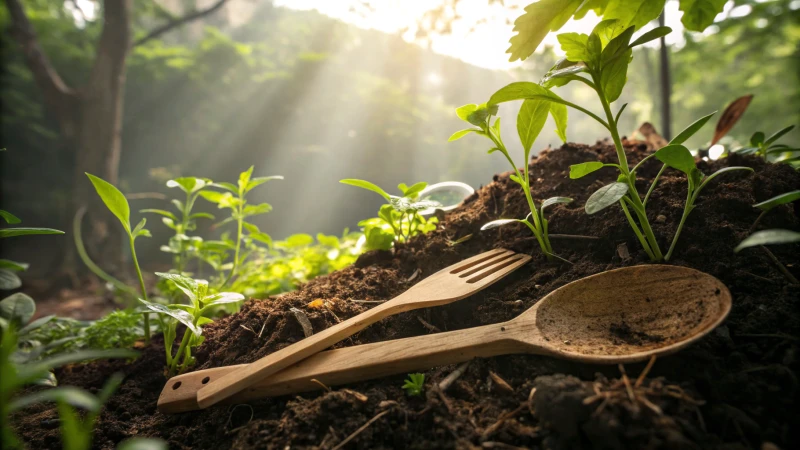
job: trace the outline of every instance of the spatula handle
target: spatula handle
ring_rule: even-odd
[[[397,297],[336,325],[326,329],[225,375],[215,381],[210,382],[199,390],[197,394],[197,401],[200,408],[206,408],[251,386],[257,382],[333,345],[338,342],[360,331],[369,325],[391,315],[401,312],[404,306],[403,302]]]
[[[245,402],[261,398],[322,389],[321,385],[311,380],[315,379],[327,386],[333,386],[462,362],[478,357],[486,357],[529,351],[528,346],[511,337],[513,324],[494,324],[480,327],[343,348],[322,352],[301,361],[225,399],[224,403]],[[237,374],[248,365],[238,365],[198,371],[174,377],[167,382],[158,401],[159,412],[174,413],[199,409],[196,399],[198,391],[215,380],[220,380],[231,374]]]

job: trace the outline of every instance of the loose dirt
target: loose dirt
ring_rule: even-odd
[[[732,164],[753,167],[756,173],[735,172],[718,177],[702,192],[670,263],[702,270],[725,282],[733,295],[733,308],[727,321],[704,339],[677,354],[657,360],[643,385],[655,410],[639,400],[631,402],[624,391],[611,402],[585,400],[607,389],[625,389],[618,367],[585,365],[526,354],[475,360],[445,393],[434,387],[456,367],[448,366],[427,370],[424,396],[409,398],[401,388],[403,375],[345,386],[368,400],[341,389],[256,401],[246,406],[216,408],[166,417],[156,411],[156,400],[166,380],[162,373],[163,349],[157,339],[135,362],[106,361],[63,369],[57,374],[61,384],[96,389],[115,371],[126,373],[126,379],[100,416],[94,442],[96,448],[113,448],[117,442],[134,435],[162,437],[177,449],[270,448],[333,448],[373,418],[380,416],[348,443],[345,448],[673,448],[758,448],[768,441],[786,449],[800,446],[800,414],[797,409],[798,339],[800,335],[800,287],[790,286],[758,248],[732,253],[759,213],[751,204],[800,187],[800,175],[784,165],[767,165],[753,157],[734,157],[698,164],[705,174]],[[305,334],[289,308],[304,309],[316,332],[375,305],[351,300],[386,300],[439,269],[490,248],[502,247],[533,255],[532,262],[487,290],[452,305],[401,314],[371,326],[336,346],[349,346],[500,322],[513,318],[553,290],[569,282],[605,270],[648,262],[617,205],[590,217],[582,209],[592,192],[617,177],[609,167],[578,180],[568,179],[569,165],[586,161],[616,162],[615,151],[604,141],[592,146],[573,144],[542,152],[530,165],[534,199],[565,195],[575,202],[549,208],[550,233],[597,236],[597,240],[553,239],[553,250],[573,264],[546,261],[527,227],[513,225],[482,232],[481,225],[496,218],[522,218],[528,213],[524,194],[506,173],[497,175],[454,211],[442,216],[440,229],[398,247],[395,252],[373,252],[363,255],[354,266],[309,282],[299,290],[274,299],[247,301],[240,312],[205,327],[206,341],[197,353],[199,369],[250,362],[302,339]],[[685,176],[668,169],[648,203],[648,215],[663,250],[667,248],[681,216],[686,194]],[[56,448],[60,445],[53,406],[40,404],[15,417],[18,431],[32,448]],[[800,204],[774,209],[762,222],[762,227],[799,229]],[[621,316],[608,330],[623,343],[659,340]],[[797,277],[800,273],[800,257],[795,246],[774,246],[773,251]],[[630,161],[635,163],[651,152],[642,141],[625,141]],[[640,192],[661,167],[653,158],[640,168]],[[634,381],[644,367],[643,363],[624,367]],[[305,306],[316,298],[329,301],[330,309]],[[490,372],[503,379],[514,392],[499,388]],[[449,243],[471,234],[472,238],[455,246]],[[625,243],[630,256],[616,250]]]

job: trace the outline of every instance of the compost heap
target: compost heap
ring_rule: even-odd
[[[753,167],[755,172],[736,171],[716,177],[701,193],[670,263],[702,270],[724,281],[733,295],[733,308],[726,322],[697,343],[675,355],[658,359],[638,389],[646,394],[631,401],[619,367],[587,365],[531,355],[515,355],[475,360],[444,393],[436,387],[456,366],[437,367],[426,371],[424,395],[410,398],[401,388],[405,374],[313,392],[170,416],[156,412],[156,401],[164,384],[162,343],[157,338],[136,362],[104,361],[64,368],[57,373],[61,385],[76,385],[96,391],[113,372],[122,371],[127,377],[98,420],[93,446],[112,449],[121,440],[135,435],[162,437],[172,448],[199,449],[246,448],[334,448],[370,420],[380,415],[347,444],[348,448],[691,448],[757,448],[769,442],[783,448],[800,448],[800,422],[797,404],[798,340],[800,333],[800,287],[792,287],[758,247],[735,254],[732,248],[745,237],[759,212],[752,204],[800,187],[800,175],[785,165],[767,164],[758,158],[733,155],[714,162],[697,163],[705,174],[730,165]],[[524,218],[529,212],[523,192],[507,173],[497,175],[455,210],[442,215],[439,229],[388,252],[368,252],[353,266],[309,282],[299,290],[277,298],[247,301],[240,312],[205,326],[205,342],[197,353],[198,369],[250,362],[304,338],[304,331],[290,308],[304,311],[316,332],[376,305],[352,300],[388,300],[437,270],[478,253],[500,246],[534,256],[530,263],[488,289],[451,305],[405,313],[380,321],[336,346],[348,346],[496,323],[514,318],[553,290],[569,282],[601,271],[648,262],[618,205],[588,217],[583,208],[589,195],[618,176],[613,168],[604,168],[576,181],[568,179],[569,165],[589,161],[616,162],[616,152],[607,141],[591,146],[572,144],[542,151],[530,164],[534,200],[566,195],[575,201],[549,208],[550,233],[595,236],[598,240],[552,239],[554,251],[572,264],[546,260],[529,230],[521,223],[480,232],[481,225],[497,218]],[[687,186],[684,174],[668,168],[647,205],[649,217],[662,249],[667,249],[682,214]],[[20,434],[31,448],[60,448],[57,413],[52,405],[37,405],[14,417]],[[797,202],[775,209],[761,221],[761,228],[800,229]],[[797,277],[800,259],[796,246],[772,246],[773,252]],[[642,193],[662,165],[653,157],[640,167],[638,186]],[[652,152],[643,141],[624,141],[632,165]],[[624,366],[632,385],[644,367],[644,363]],[[327,306],[317,309],[307,305],[318,298]]]

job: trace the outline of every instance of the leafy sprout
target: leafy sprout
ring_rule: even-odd
[[[768,161],[773,159],[777,162],[795,162],[800,161],[800,155],[796,154],[800,152],[800,148],[793,148],[783,144],[778,144],[775,142],[796,127],[793,125],[782,129],[767,138],[763,132],[759,131],[753,134],[750,139],[749,146],[735,150],[735,153],[755,155]]]
[[[368,181],[357,179],[342,179],[340,183],[354,186],[374,192],[384,198],[386,202],[379,210],[377,218],[367,219],[358,224],[363,227],[366,241],[366,248],[370,250],[389,250],[395,242],[406,242],[412,237],[418,234],[424,234],[435,229],[438,220],[434,218],[426,219],[419,212],[441,206],[438,202],[420,199],[420,194],[428,185],[424,182],[419,182],[409,186],[403,183],[399,184],[397,188],[401,191],[402,196],[391,195],[378,186]]]
[[[408,378],[404,382],[402,389],[406,390],[407,394],[410,396],[417,396],[421,395],[424,387],[425,375],[421,373],[414,373],[412,374],[408,374]]]
[[[208,316],[216,306],[244,301],[244,295],[230,292],[210,293],[207,280],[196,280],[176,273],[156,273],[156,275],[169,281],[189,299],[189,304],[175,304],[163,305],[156,303],[152,303],[144,299],[139,299],[147,308],[162,316],[166,316],[166,324],[162,327],[164,335],[164,342],[166,354],[166,371],[169,376],[182,373],[194,363],[194,358],[191,353],[191,349],[200,345],[204,339],[202,335],[202,326],[212,321]],[[186,328],[177,352],[173,355],[172,350],[176,337],[178,324],[183,324]]]
[[[19,288],[23,283],[16,272],[26,271],[29,266],[27,263],[14,261],[7,259],[0,259],[0,290],[10,290]],[[5,238],[17,236],[30,235],[57,234],[64,234],[63,231],[47,228],[14,227],[0,229],[0,238]],[[0,210],[0,217],[8,224],[16,224],[21,223],[21,219],[9,212],[4,210]]]

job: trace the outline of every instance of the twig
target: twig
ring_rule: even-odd
[[[789,280],[791,284],[800,284],[800,281],[789,272],[788,270],[777,258],[768,248],[762,245],[760,247],[762,250],[768,257],[783,275]]]
[[[290,310],[294,315],[297,320],[303,329],[305,337],[310,337],[313,333],[313,328],[306,314],[302,311],[294,307],[291,307]]]
[[[415,316],[418,320],[428,331],[434,333],[438,333],[442,331],[437,327],[436,326],[431,324],[423,319],[419,316]]]
[[[388,300],[363,300],[351,299],[347,301],[349,301],[354,303],[367,304],[379,304],[384,303]]]
[[[549,238],[554,239],[562,239],[585,240],[600,240],[600,237],[594,236],[577,235],[563,234],[548,234]]]
[[[225,4],[227,0],[219,0],[218,2],[203,10],[196,11],[185,16],[171,21],[151,31],[144,37],[135,41],[134,46],[138,46],[158,37],[179,26],[210,14],[221,8]]]
[[[501,415],[496,422],[486,429],[482,435],[480,440],[485,440],[497,431],[505,422],[507,420],[513,417],[518,414],[521,410],[525,408],[526,404],[523,403],[514,410]]]
[[[530,392],[527,400],[528,404],[529,411],[531,415],[531,416],[535,416],[535,411],[533,407],[533,403],[532,402],[536,391],[536,387],[533,387]]]
[[[346,438],[340,443],[331,450],[338,450],[340,449],[368,427],[377,420],[390,412],[392,410],[387,410],[380,413],[375,416]]]
[[[445,378],[440,382],[438,386],[440,391],[444,392],[459,378],[463,375],[468,367],[472,361],[468,361],[461,364],[452,372]]]
[[[320,381],[314,378],[308,380],[317,384],[322,387],[322,388],[328,392],[332,392],[331,388],[326,385]]]
[[[635,383],[634,387],[639,388],[642,384],[648,373],[649,373],[653,366],[656,360],[656,355],[653,355],[644,369],[637,379],[636,383]]]

